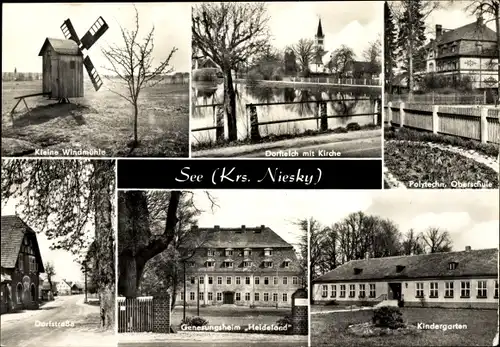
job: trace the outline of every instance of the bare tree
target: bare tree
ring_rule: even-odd
[[[110,46],[102,51],[112,68],[105,68],[118,77],[126,85],[126,91],[122,91],[110,90],[129,102],[133,107],[134,114],[133,139],[129,145],[132,151],[139,145],[138,134],[139,99],[142,90],[148,87],[153,87],[165,79],[166,75],[173,71],[169,64],[172,57],[178,48],[173,47],[167,57],[154,67],[153,63],[154,57],[154,25],[142,40],[139,39],[139,14],[135,6],[135,25],[131,30],[120,26],[123,41],[121,45],[115,44]]]
[[[382,64],[381,60],[382,52],[381,42],[380,37],[374,41],[369,43],[369,45],[363,52],[363,59],[371,64],[368,72],[373,75],[377,75],[381,73],[382,69]]]
[[[403,255],[416,255],[425,253],[424,247],[421,236],[416,234],[413,229],[410,229],[404,236],[402,243],[402,249],[401,251]]]
[[[296,44],[291,47],[296,56],[302,71],[304,73],[309,70],[309,66],[311,65],[312,61],[316,54],[315,44],[312,39],[300,39]]]
[[[331,58],[328,64],[328,67],[332,73],[338,74],[339,78],[343,78],[346,74],[349,68],[353,66],[355,55],[354,51],[350,47],[343,45],[332,53]]]
[[[53,263],[49,262],[47,262],[44,266],[45,269],[45,273],[47,277],[47,281],[49,282],[50,290],[51,291],[53,290],[53,286],[52,279],[55,275],[55,269]]]
[[[420,236],[424,243],[426,248],[427,253],[448,252],[452,250],[452,242],[448,231],[443,231],[438,228],[430,227],[424,232]]]
[[[269,42],[268,21],[266,6],[264,3],[245,3],[223,2],[221,3],[202,3],[193,6],[192,15],[192,40],[193,48],[200,51],[204,56],[209,57],[221,68],[224,76],[224,108],[227,121],[229,141],[237,140],[236,104],[236,94],[231,70],[237,69],[240,64],[247,62],[250,58],[266,51]]]

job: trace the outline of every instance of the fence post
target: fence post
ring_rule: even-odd
[[[261,139],[259,130],[258,121],[257,109],[255,105],[247,105],[247,112],[249,112],[250,122],[250,137],[252,141],[257,141]]]
[[[393,104],[392,101],[389,101],[387,104],[387,115],[386,120],[383,121],[386,123],[391,124],[393,119],[393,113],[392,108]]]
[[[375,99],[374,114],[375,112],[376,121],[376,125],[381,126],[382,124],[382,99]]]
[[[366,85],[367,84],[366,81],[367,81],[365,77],[363,84]]]
[[[439,119],[438,115],[439,107],[438,105],[433,105],[432,108],[432,130],[434,134],[438,134],[439,128]]]
[[[223,106],[215,106],[216,108],[216,142],[220,142],[224,140],[224,110]]]
[[[340,78],[338,78],[338,83],[336,84],[342,84],[340,82]]]
[[[303,289],[299,289],[292,294],[292,330],[293,334],[298,335],[308,335],[309,331],[308,312],[308,307],[307,290]]]
[[[488,115],[488,108],[486,107],[481,107],[480,110],[480,117],[481,115],[480,122],[480,128],[481,142],[483,143],[487,143],[488,141],[488,123],[487,119]]]
[[[326,102],[320,102],[320,130],[323,131],[327,131],[328,129],[327,107],[327,106]]]
[[[404,110],[405,103],[403,102],[401,102],[400,105],[400,127],[403,128],[404,126],[405,111]]]

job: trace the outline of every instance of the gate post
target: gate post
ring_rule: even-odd
[[[224,139],[224,110],[223,106],[218,105],[220,106],[214,106],[216,109],[216,142],[222,142]]]
[[[320,130],[323,131],[327,131],[328,129],[327,107],[327,106],[326,102],[320,102]]]
[[[153,297],[153,332],[160,333],[170,333],[170,306],[171,302],[170,299],[170,295],[168,293],[160,295]]]
[[[308,335],[309,331],[308,310],[309,306],[307,290],[302,288],[295,291],[292,295],[292,333],[295,335]]]
[[[250,128],[251,126],[250,133],[250,137],[252,141],[257,141],[261,139],[260,133],[259,130],[258,120],[257,109],[255,105],[247,105],[247,112],[249,112],[250,122]]]

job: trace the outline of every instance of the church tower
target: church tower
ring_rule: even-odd
[[[315,56],[314,63],[316,67],[316,72],[320,72],[325,70],[325,67],[323,62],[323,58],[327,52],[325,51],[324,46],[324,35],[322,27],[321,18],[319,20],[317,32],[315,36]]]
[[[324,36],[321,22],[321,18],[320,17],[317,32],[316,37],[315,35],[316,41],[316,47],[318,51],[324,51]]]

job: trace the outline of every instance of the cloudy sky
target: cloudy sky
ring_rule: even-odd
[[[64,250],[51,250],[50,247],[54,240],[48,240],[44,233],[32,227],[37,234],[37,238],[42,258],[43,263],[51,262],[54,266],[55,272],[55,281],[60,281],[61,279],[65,279],[69,281],[83,281],[84,277],[79,264],[75,262],[76,256]],[[6,202],[2,202],[1,215],[19,215],[22,219],[22,208],[19,203],[19,200],[12,199]],[[90,236],[94,231],[89,229]],[[45,277],[43,273],[41,277]]]
[[[14,71],[14,67],[20,72],[42,72],[42,59],[38,54],[46,37],[65,39],[60,27],[66,19],[70,19],[80,39],[101,15],[110,27],[105,33],[88,52],[95,66],[100,74],[106,74],[105,70],[101,67],[106,65],[107,61],[101,53],[101,49],[106,47],[111,43],[119,44],[123,39],[121,38],[120,25],[126,28],[133,28],[135,21],[135,12],[132,4],[108,3],[99,3],[95,4],[85,3],[60,4],[42,3],[23,3],[19,4],[3,4],[2,43],[2,71]],[[171,65],[178,71],[189,71],[190,65],[190,42],[191,38],[190,17],[191,8],[189,3],[139,3],[135,5],[139,11],[140,37],[144,37],[154,24],[155,30],[155,45],[154,58],[156,64],[167,57],[171,49],[175,46],[178,50],[171,61]]]
[[[331,52],[338,48],[343,44],[347,45],[352,48],[357,55],[357,59],[361,59],[363,51],[368,47],[369,43],[377,39],[383,33],[383,2],[375,1],[358,1],[354,2],[344,1],[335,1],[333,2],[282,2],[268,3],[268,11],[270,18],[269,26],[274,39],[273,44],[277,47],[282,49],[296,42],[302,38],[314,39],[318,26],[318,21],[321,16],[323,32],[325,36],[325,50]]]

